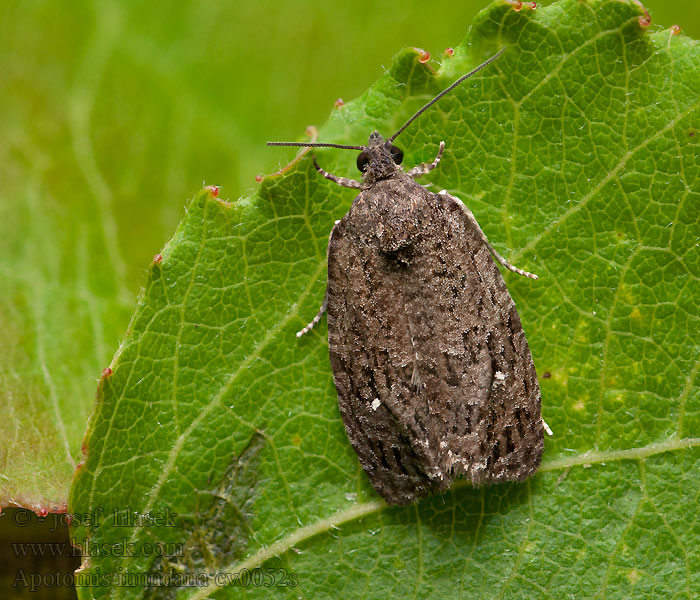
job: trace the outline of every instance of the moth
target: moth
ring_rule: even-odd
[[[375,490],[391,505],[407,505],[427,495],[448,489],[457,477],[467,477],[474,486],[525,479],[537,471],[543,450],[543,423],[540,413],[541,397],[535,368],[516,307],[496,264],[533,280],[537,276],[510,265],[491,245],[471,212],[461,201],[444,191],[433,193],[415,181],[438,166],[446,145],[441,141],[435,161],[402,170],[403,152],[393,144],[395,138],[432,104],[501,55],[502,50],[433,98],[386,140],[375,130],[364,147],[322,143],[271,142],[267,145],[321,147],[358,150],[357,167],[363,173],[361,182],[327,173],[314,159],[314,166],[322,176],[342,186],[360,190],[347,214],[332,227],[327,250],[328,274],[326,293],[319,313],[297,336],[307,333],[327,311],[329,352],[340,412],[350,441]]]

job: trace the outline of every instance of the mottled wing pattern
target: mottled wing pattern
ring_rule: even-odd
[[[349,213],[334,227],[328,251],[328,321],[330,356],[341,414],[351,442],[375,489],[391,504],[408,504],[429,493],[447,489],[455,477],[466,476],[475,485],[526,478],[538,468],[543,447],[540,393],[533,362],[514,302],[477,226],[468,219],[460,202],[447,194],[436,195],[404,176],[375,183],[371,191],[358,194]]]

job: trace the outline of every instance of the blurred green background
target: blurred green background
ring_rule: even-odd
[[[256,190],[255,174],[275,171],[289,154],[264,147],[265,141],[297,139],[309,124],[323,124],[336,98],[353,99],[377,78],[399,48],[409,45],[429,50],[438,62],[445,48],[462,40],[475,13],[486,5],[485,0],[443,3],[408,1],[333,3],[317,1],[237,3],[215,2],[76,2],[4,0],[0,5],[0,123],[0,349],[0,396],[5,417],[0,425],[0,505],[15,504],[56,509],[64,502],[100,371],[108,365],[125,332],[148,263],[170,237],[182,215],[185,201],[204,183],[222,185],[222,197],[234,200]],[[690,37],[700,34],[697,1],[656,2],[647,3],[656,29],[679,23]]]

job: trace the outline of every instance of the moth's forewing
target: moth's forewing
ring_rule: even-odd
[[[402,172],[395,177],[377,182],[357,196],[350,211],[333,230],[328,251],[328,322],[330,357],[341,413],[350,440],[374,487],[389,504],[407,504],[433,492],[447,489],[455,477],[465,475],[474,485],[526,478],[538,469],[543,447],[540,393],[533,362],[515,305],[479,230],[466,216],[459,201],[448,195],[431,193]]]

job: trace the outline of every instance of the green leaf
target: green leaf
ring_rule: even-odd
[[[498,61],[447,96],[400,136],[408,165],[431,159],[444,138],[448,151],[431,181],[465,200],[498,250],[515,264],[541,275],[537,283],[506,274],[541,377],[544,416],[553,429],[539,474],[525,483],[473,489],[462,482],[447,493],[404,509],[387,508],[371,489],[347,440],[338,412],[327,356],[324,322],[298,341],[293,334],[313,317],[324,294],[325,246],[331,226],[348,208],[354,195],[318,177],[307,154],[280,173],[265,179],[254,197],[227,203],[203,190],[188,205],[186,217],[150,271],[146,287],[110,375],[102,381],[88,431],[85,463],[74,480],[69,507],[76,519],[75,536],[85,552],[103,550],[85,561],[82,577],[111,576],[114,586],[81,587],[81,597],[174,597],[176,589],[128,587],[129,579],[145,575],[240,574],[259,567],[277,583],[297,581],[298,587],[267,587],[242,579],[249,593],[312,597],[518,597],[694,597],[700,590],[698,491],[700,397],[699,388],[700,221],[698,144],[700,140],[700,51],[687,37],[641,28],[637,3],[612,0],[564,0],[532,12],[498,0],[478,16],[467,38],[435,75],[412,51],[401,52],[388,72],[361,98],[336,110],[318,139],[360,145],[372,129],[390,133],[431,96],[500,47],[509,47]],[[178,589],[178,598],[238,597],[241,593],[222,578],[207,580],[208,587]],[[328,171],[351,175],[354,153],[318,150],[318,160]],[[146,514],[169,522],[118,526],[121,519]],[[176,556],[160,558],[146,544],[171,544]],[[104,555],[104,549],[129,543],[133,556]]]
[[[263,145],[268,136],[294,134],[327,113],[335,97],[316,87],[320,79],[338,94],[351,97],[382,72],[382,64],[403,44],[432,45],[462,35],[481,0],[431,7],[430,19],[415,19],[425,8],[423,0],[402,0],[400,15],[392,4],[361,0],[348,8],[315,0],[199,3],[171,0],[166,11],[157,3],[104,0],[3,0],[0,4],[0,82],[0,122],[0,324],[0,506],[22,505],[42,512],[64,510],[100,372],[108,365],[124,334],[149,262],[170,237],[182,216],[184,196],[203,180],[219,183],[228,195],[255,186],[254,175],[280,159]],[[339,18],[343,22],[344,37],[340,40],[335,32]],[[284,70],[276,69],[281,53],[285,58]],[[314,98],[296,91],[317,89]]]

